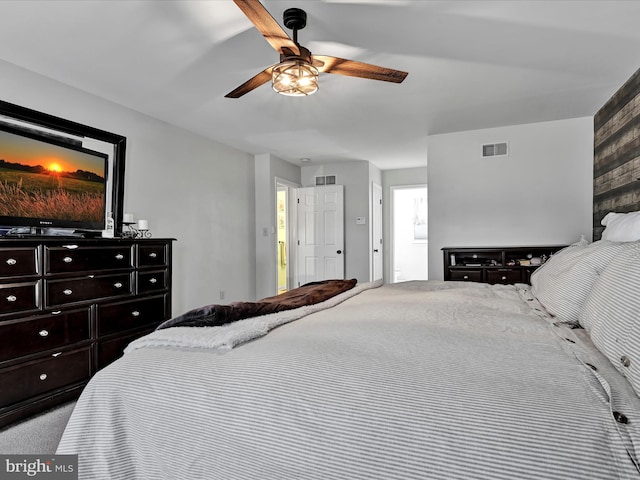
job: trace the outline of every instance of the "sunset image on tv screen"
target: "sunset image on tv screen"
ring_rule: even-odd
[[[5,131],[0,131],[0,216],[32,218],[79,222],[102,222],[104,218],[106,156],[102,154],[76,150]]]

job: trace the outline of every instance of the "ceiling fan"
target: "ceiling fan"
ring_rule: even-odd
[[[276,92],[291,96],[307,96],[318,90],[318,72],[343,75],[400,83],[405,79],[408,73],[401,71],[341,58],[321,55],[312,55],[310,51],[298,43],[297,32],[306,26],[307,12],[297,8],[290,8],[284,11],[283,18],[285,26],[294,31],[292,40],[258,0],[233,0],[270,44],[280,55],[280,62],[267,68],[226,95],[227,98],[238,98],[271,80],[273,88]]]

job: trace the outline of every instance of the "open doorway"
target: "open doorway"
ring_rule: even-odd
[[[408,186],[391,186],[391,279],[392,283],[411,280],[426,280],[428,276],[428,261],[427,206],[427,186],[423,184]]]
[[[288,260],[289,236],[289,204],[289,186],[277,182],[276,187],[276,221],[277,243],[277,263],[276,267],[277,273],[277,294],[281,294],[289,289],[289,264]]]
[[[284,179],[276,177],[275,182],[275,235],[276,263],[276,294],[283,293],[293,288],[296,283],[296,273],[295,269],[296,261],[296,249],[291,246],[295,244],[297,223],[296,216],[296,205],[295,207],[296,193],[299,185]]]

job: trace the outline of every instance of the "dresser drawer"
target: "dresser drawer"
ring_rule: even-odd
[[[53,308],[62,305],[129,295],[133,294],[132,287],[132,273],[125,273],[121,274],[105,275],[99,276],[89,275],[82,277],[69,279],[51,280],[45,280],[45,302],[46,308]]]
[[[487,270],[486,274],[487,276],[486,282],[492,284],[511,284],[518,283],[522,282],[522,273],[520,269],[498,269],[496,270]]]
[[[459,269],[453,270],[453,268],[450,272],[450,279],[453,281],[458,281],[481,282],[482,280],[482,270],[457,270]]]
[[[0,322],[0,362],[6,361],[28,355],[58,348],[85,340],[90,339],[90,308],[37,317],[29,319]]]
[[[11,367],[0,369],[0,383],[3,387],[0,391],[0,408],[53,390],[87,380],[90,375],[90,349],[88,347],[78,350],[53,354],[41,359]]]
[[[167,269],[159,270],[137,272],[137,288],[138,294],[143,294],[158,291],[162,291],[167,289]]]
[[[0,277],[24,276],[37,275],[38,271],[37,253],[38,253],[37,247],[29,247],[25,248],[4,248],[0,249]]]
[[[86,271],[98,271],[122,269],[133,269],[133,246],[129,244],[120,246],[103,246],[99,247],[79,246],[71,244],[66,246],[58,247],[45,246],[45,274],[72,273]]]
[[[146,334],[152,332],[153,328],[146,330],[140,331],[132,335],[131,334],[114,338],[110,340],[99,342],[97,349],[97,361],[96,370],[101,369],[116,360],[122,356],[125,348],[134,340],[141,337]]]
[[[148,244],[138,244],[138,266],[143,267],[164,266],[168,264],[168,244],[163,243],[155,244],[152,243]]]
[[[39,310],[40,304],[40,281],[17,283],[0,285],[0,316],[11,313],[27,313]]]
[[[147,325],[158,324],[167,319],[167,295],[156,296],[111,304],[97,305],[97,327],[98,335],[101,336],[130,329],[139,328]]]

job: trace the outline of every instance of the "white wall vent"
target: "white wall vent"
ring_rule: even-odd
[[[508,142],[500,142],[502,143],[482,144],[482,158],[494,157],[499,156],[508,156]]]
[[[315,184],[316,186],[329,185],[335,185],[336,183],[336,176],[334,175],[328,175],[324,176],[316,176],[315,179]]]

